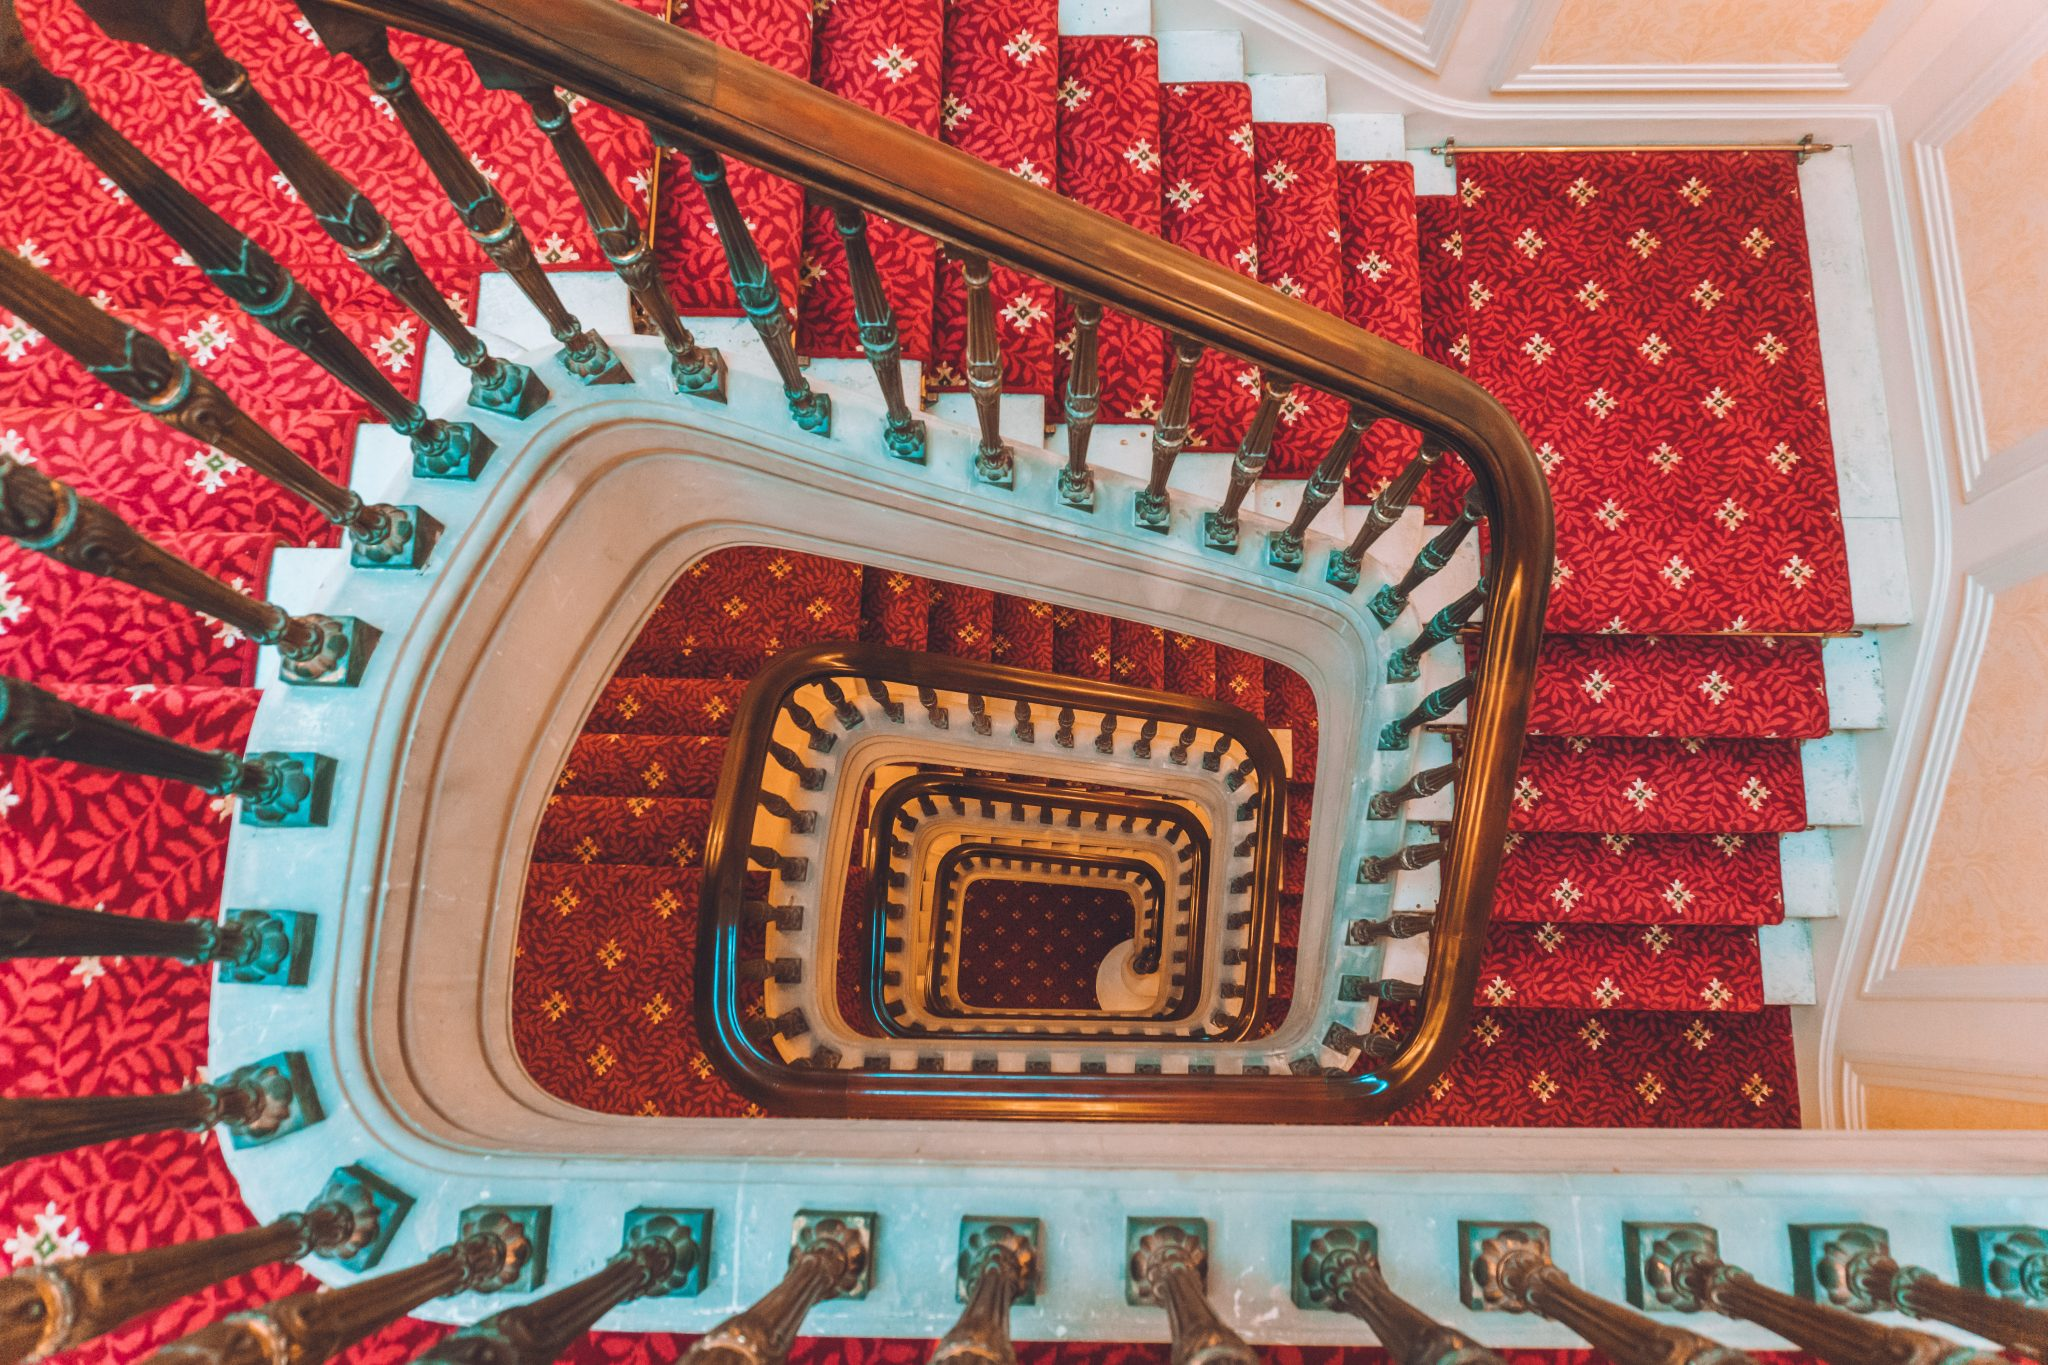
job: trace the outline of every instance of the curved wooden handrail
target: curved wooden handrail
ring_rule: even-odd
[[[1225,353],[1411,425],[1466,460],[1491,510],[1490,589],[1454,817],[1458,837],[1447,859],[1421,1017],[1399,1056],[1368,1076],[1345,1079],[1273,1078],[1271,1085],[1323,1086],[1328,1098],[1309,1106],[1333,1122],[1381,1117],[1417,1095],[1447,1063],[1465,1033],[1507,827],[1511,788],[1520,756],[1553,558],[1554,520],[1544,477],[1525,436],[1500,404],[1470,380],[1373,334],[1123,223],[1045,191],[886,118],[613,0],[333,0],[339,7],[534,69],[554,82],[649,125],[664,141],[724,151],[842,202],[858,205],[973,254],[989,257]],[[1121,1103],[1076,1100],[1073,1117],[1133,1118]],[[1230,1117],[1203,1103],[1159,1116],[1194,1121]],[[979,1076],[976,1083],[999,1091],[1002,1077]],[[1256,1106],[1231,1107],[1248,1118]]]

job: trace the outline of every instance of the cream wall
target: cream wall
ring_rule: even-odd
[[[1541,63],[1565,65],[1695,65],[1721,63],[1840,63],[1878,16],[1886,0],[1808,0],[1797,5],[1758,0],[1563,0],[1537,57]]]
[[[1864,1092],[1865,1126],[1875,1129],[2048,1130],[2048,1104],[1953,1093],[1943,1093],[1892,1086],[1868,1086]]]

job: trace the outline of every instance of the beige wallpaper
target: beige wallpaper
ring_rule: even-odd
[[[1938,1093],[1886,1086],[1868,1086],[1865,1091],[1865,1122],[1872,1129],[2002,1129],[2035,1130],[2048,1129],[2048,1104]]]
[[[1902,966],[2048,965],[2048,910],[2041,893],[2048,880],[2048,667],[2048,575],[2009,588],[1995,598],[1989,641],[1979,670],[1900,960]]]
[[[1798,4],[1760,0],[1564,0],[1538,56],[1541,64],[1590,64],[1831,63],[1841,61],[1874,20],[1887,0],[1806,0]]]
[[[2044,160],[2048,160],[2048,58],[2043,58],[1980,113],[1944,147],[1959,260],[1990,452],[1994,455],[2048,424],[2048,330],[2041,326],[2042,311],[2048,304],[2048,197],[2038,188]]]

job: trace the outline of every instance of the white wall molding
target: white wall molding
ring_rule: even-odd
[[[1843,1076],[1844,1106],[1849,1128],[1868,1129],[1868,1091],[1873,1087],[1893,1088],[1935,1094],[2042,1105],[2048,1105],[2048,1078],[1959,1066],[1942,1058],[1900,1053],[1870,1053],[1845,1061]]]

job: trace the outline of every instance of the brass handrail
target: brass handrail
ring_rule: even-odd
[[[882,214],[961,250],[989,257],[1279,375],[1404,422],[1464,457],[1490,506],[1491,554],[1483,652],[1469,705],[1468,756],[1455,801],[1458,839],[1445,863],[1437,933],[1432,934],[1426,1001],[1398,1057],[1364,1078],[1275,1079],[1269,1084],[1322,1088],[1311,1109],[1334,1122],[1383,1116],[1418,1094],[1448,1062],[1465,1032],[1506,832],[1511,789],[1520,754],[1553,558],[1553,515],[1543,473],[1523,433],[1500,403],[1464,376],[1217,264],[1035,186],[889,119],[613,0],[334,0],[393,26],[521,63],[681,144],[721,150],[833,198]],[[1205,1101],[1161,1106],[1161,1118],[1256,1117],[1257,1106],[1232,1105],[1226,1115]],[[1078,1099],[1066,1109],[1075,1117],[1126,1118],[1133,1110],[1112,1101]],[[1005,1078],[981,1075],[976,1081],[1000,1094]],[[806,1073],[801,1084],[816,1088],[825,1073]]]

